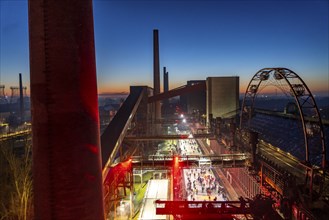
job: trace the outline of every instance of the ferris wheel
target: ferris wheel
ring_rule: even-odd
[[[267,87],[273,86],[280,90],[285,95],[294,99],[300,121],[303,132],[305,153],[305,157],[304,159],[306,163],[314,165],[316,160],[321,163],[321,167],[324,169],[326,165],[326,150],[323,125],[314,97],[305,83],[296,73],[289,69],[285,68],[263,68],[254,75],[247,86],[241,108],[240,121],[240,129],[246,128],[250,127],[250,123],[255,114],[255,102],[257,95]]]

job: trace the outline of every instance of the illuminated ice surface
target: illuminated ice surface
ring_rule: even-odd
[[[168,200],[168,192],[169,180],[165,179],[160,179],[162,180],[150,180],[148,183],[147,188],[144,199],[143,206],[142,206],[139,218],[141,220],[151,220],[162,219],[166,219],[167,215],[156,215],[156,211],[154,201],[158,199],[163,200]]]

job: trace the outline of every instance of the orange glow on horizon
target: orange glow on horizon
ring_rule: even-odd
[[[130,86],[128,85],[119,85],[115,87],[105,86],[98,86],[98,95],[120,95],[120,94],[124,95],[128,95],[130,91]],[[316,81],[312,81],[308,82],[305,82],[310,90],[313,94],[319,93],[324,94],[329,94],[329,85],[327,82],[323,81],[320,82]],[[266,93],[264,90],[263,94],[275,94],[275,89],[277,89],[278,94],[282,92],[277,88],[273,86],[269,86],[271,87],[266,88]],[[240,82],[240,94],[245,94],[247,86],[249,82]],[[6,86],[4,91],[6,96],[10,97],[11,93],[11,92],[10,88]],[[29,84],[23,85],[27,87],[26,95],[29,96],[31,95]],[[169,88],[172,89],[182,86],[183,85],[178,85],[174,87],[174,85],[173,85]]]
[[[325,94],[329,94],[329,85],[327,85],[324,83],[323,85],[319,84],[311,83],[308,84],[306,83],[307,86],[310,90],[313,95],[318,93]],[[278,87],[274,86],[267,86],[267,87],[262,90],[263,91],[258,91],[258,93],[265,94],[274,94],[279,93],[277,94],[282,94],[282,92]],[[241,87],[241,84],[240,87],[240,94],[245,94],[247,86],[248,85]]]

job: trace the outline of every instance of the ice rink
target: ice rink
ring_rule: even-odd
[[[152,220],[167,219],[167,215],[156,215],[156,211],[154,201],[158,199],[164,200],[168,200],[168,194],[169,180],[165,179],[162,179],[158,180],[149,180],[146,191],[144,199],[142,208],[141,209],[139,219],[142,220]]]

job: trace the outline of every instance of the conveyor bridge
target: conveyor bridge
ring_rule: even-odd
[[[251,155],[243,153],[239,153],[237,154],[225,154],[213,156],[197,155],[179,156],[178,159],[179,163],[179,167],[199,167],[204,164],[208,166],[229,168],[234,167],[245,167],[246,163],[247,163]],[[151,155],[146,157],[136,156],[132,156],[132,164],[133,168],[142,168],[143,170],[148,169],[167,169],[173,167],[174,160],[176,156],[155,155]]]
[[[208,134],[199,134],[187,135],[183,134],[179,135],[165,135],[147,136],[127,136],[126,135],[125,140],[130,141],[140,141],[159,140],[168,140],[187,139],[214,139],[215,137],[215,135],[211,133],[206,133]]]

